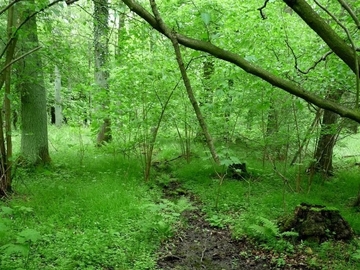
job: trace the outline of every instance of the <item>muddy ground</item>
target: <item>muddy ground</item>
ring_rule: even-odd
[[[315,269],[308,267],[306,255],[299,253],[295,253],[290,255],[284,254],[280,254],[258,247],[249,239],[236,240],[231,237],[231,232],[227,229],[223,229],[211,226],[205,219],[205,215],[201,210],[201,202],[192,194],[181,188],[179,183],[173,181],[170,185],[164,188],[164,197],[170,199],[185,195],[198,207],[194,210],[184,211],[183,215],[186,225],[177,232],[175,236],[165,242],[159,251],[159,258],[157,264],[158,268],[166,270],[171,269],[179,270],[184,269],[212,269],[216,270],[243,269]]]

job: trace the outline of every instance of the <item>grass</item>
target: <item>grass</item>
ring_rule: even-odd
[[[157,186],[144,183],[141,162],[137,159],[124,158],[115,144],[100,148],[94,147],[90,130],[71,127],[65,127],[60,130],[50,127],[50,146],[53,165],[47,168],[40,168],[31,171],[22,169],[17,169],[14,185],[16,192],[12,200],[0,204],[0,269],[155,269],[156,251],[163,240],[172,235],[178,220],[178,213],[191,206],[186,201],[172,202],[161,199],[161,191]],[[356,196],[359,189],[358,169],[351,165],[351,161],[336,160],[340,169],[329,182],[314,178],[309,193],[307,184],[308,178],[307,174],[302,174],[302,191],[298,193],[291,192],[268,163],[263,166],[262,160],[244,153],[249,151],[240,147],[232,151],[232,155],[237,155],[248,164],[248,170],[254,174],[253,180],[245,181],[226,180],[221,182],[215,172],[222,169],[213,165],[205,156],[206,149],[194,145],[193,149],[197,152],[191,163],[187,164],[180,158],[169,163],[172,176],[181,180],[185,188],[190,189],[200,197],[209,222],[217,227],[229,227],[235,237],[254,236],[252,228],[256,227],[260,220],[274,232],[277,218],[292,213],[296,205],[302,202],[325,205],[338,208],[357,234],[360,234],[360,213],[350,206],[351,199]],[[310,263],[323,269],[360,269],[360,244],[358,238],[349,244],[327,242],[319,246],[304,242],[298,248],[309,251]],[[155,160],[170,160],[178,155],[178,145],[171,142],[167,144],[165,139],[161,145],[162,151],[156,154]],[[287,252],[288,245],[279,245],[279,235],[273,232],[271,247],[279,248],[280,252]],[[288,168],[286,175],[294,186],[296,175],[296,168]],[[337,156],[346,155],[347,143],[343,141]]]
[[[279,176],[268,167],[263,168],[262,160],[248,158],[249,172],[255,172],[255,177],[248,181],[240,181],[225,179],[222,183],[214,172],[218,168],[209,166],[208,162],[197,160],[187,165],[178,167],[174,174],[181,179],[186,187],[199,195],[204,204],[204,209],[207,214],[209,222],[216,226],[222,227],[229,226],[233,233],[234,237],[248,236],[253,234],[251,227],[258,222],[259,217],[269,220],[276,224],[278,217],[292,214],[296,206],[302,202],[324,205],[337,208],[353,229],[356,234],[360,235],[360,212],[351,207],[351,203],[359,190],[358,169],[353,166],[349,168],[345,163],[346,170],[338,170],[334,178],[325,181],[315,177],[308,193],[308,174],[302,173],[302,191],[298,193],[292,192]],[[360,260],[356,256],[360,249],[360,242],[358,236],[351,244],[327,242],[319,246],[308,243],[300,245],[304,251],[309,244],[312,252],[310,264],[320,266],[324,269],[360,269]],[[292,180],[291,185],[295,186],[296,173],[295,169],[288,169],[287,177]],[[270,248],[275,249],[274,243],[270,244]],[[283,248],[288,247],[284,244]],[[277,244],[279,239],[277,236]]]
[[[41,239],[33,243],[29,239],[25,239],[25,243],[31,243],[30,253],[23,257],[9,249],[2,250],[0,257],[0,269],[153,269],[155,264],[155,252],[163,238],[160,232],[154,230],[154,226],[158,221],[158,215],[148,211],[145,205],[157,203],[161,194],[159,190],[149,188],[142,180],[142,171],[138,161],[122,159],[121,156],[106,153],[106,149],[97,149],[88,141],[84,143],[82,147],[86,147],[83,156],[79,157],[80,147],[69,134],[75,130],[68,129],[64,136],[69,135],[67,146],[61,145],[63,139],[52,138],[52,150],[53,166],[46,168],[40,168],[34,171],[23,171],[18,168],[14,185],[16,192],[13,199],[5,203],[1,203],[3,210],[9,208],[15,210],[10,214],[3,213],[2,223],[7,225],[4,238],[0,242],[0,246],[6,244],[20,244],[17,238],[25,228],[33,229],[41,235]]]

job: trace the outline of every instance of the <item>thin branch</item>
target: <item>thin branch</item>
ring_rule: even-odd
[[[42,48],[42,46],[38,46],[40,47],[37,47],[15,59],[14,59],[9,63],[3,67],[0,71],[0,75],[1,74],[10,66],[20,60],[24,58],[30,54]]]
[[[270,161],[273,166],[273,170],[283,181],[284,185],[286,184],[293,193],[295,193],[295,191],[291,185],[290,182],[290,180],[279,171],[277,169],[275,163],[271,157],[272,156],[268,156],[268,157]]]
[[[1,10],[0,11],[0,15],[2,15],[2,14],[16,3],[21,1],[23,0],[14,0],[14,1],[10,3]]]
[[[360,84],[359,59],[357,53],[355,43],[351,36],[349,31],[333,14],[323,6],[316,0],[313,1],[332,18],[345,32],[351,44],[353,50],[355,62],[355,66],[356,86],[356,94],[355,109],[358,109],[359,107]]]
[[[321,62],[326,60],[327,57],[333,53],[333,51],[329,51],[326,53],[316,61],[315,60],[314,64],[305,71],[301,70],[298,66],[298,58],[300,57],[297,57],[293,49],[288,42],[288,40],[285,40],[285,42],[287,46],[290,50],[294,58],[294,68],[299,72],[303,74],[308,74],[311,70],[315,69],[317,65]]]
[[[242,69],[246,72],[260,78],[273,86],[293,95],[297,96],[308,102],[320,107],[334,112],[342,116],[356,121],[360,123],[360,112],[352,108],[349,108],[343,105],[323,98],[288,80],[281,78],[253,63],[249,62],[238,54],[228,51],[208,42],[206,42],[186,36],[179,33],[175,33],[176,38],[180,44],[191,49],[208,53],[219,59],[235,65]],[[140,5],[136,0],[122,0],[130,9],[144,19],[150,25],[155,29],[166,36],[169,37],[159,25],[154,16]],[[343,53],[338,51],[340,50],[335,47],[334,53],[348,65],[353,70],[354,63],[350,63],[348,60],[349,56],[347,52]],[[331,40],[335,40],[335,43],[341,45],[344,43],[339,41],[340,37],[334,38],[327,40],[322,33],[321,37],[326,43],[330,43]],[[297,0],[296,3],[302,2],[301,3],[300,7],[292,5],[297,13],[300,13],[299,9],[304,4],[302,0]],[[317,21],[323,22],[318,17],[316,14]],[[332,32],[327,28],[325,33]],[[354,61],[354,55],[351,56],[351,61]],[[316,28],[314,31],[317,33],[320,31]],[[287,4],[291,0],[284,0]],[[311,7],[306,7],[306,11]],[[348,45],[344,42],[346,46]]]
[[[12,41],[15,36],[16,38],[16,36],[18,32],[28,21],[39,13],[49,8],[58,3],[64,1],[62,0],[55,0],[55,1],[50,3],[46,6],[35,12],[29,15],[17,28],[12,35],[12,38],[9,39],[6,45],[0,55],[0,59],[2,58],[8,47]]]
[[[70,5],[78,1],[79,0],[65,0],[66,4],[69,5]]]
[[[155,19],[159,25],[160,29],[168,36],[171,41],[174,48],[175,53],[177,62],[181,73],[186,90],[190,101],[192,105],[194,110],[200,126],[202,130],[212,157],[216,164],[220,164],[220,160],[218,155],[217,155],[213,141],[208,131],[207,125],[202,115],[200,108],[196,99],[188,76],[185,67],[182,57],[178,40],[175,31],[171,31],[165,24],[162,19],[160,15],[156,5],[155,0],[150,0],[150,3]]]
[[[260,8],[256,9],[260,11],[260,14],[263,20],[267,19],[267,17],[263,10],[265,7],[266,9],[267,4],[269,1],[270,0],[265,0],[264,4]]]
[[[349,14],[354,21],[358,29],[360,29],[360,21],[357,17],[355,13],[351,8],[348,3],[347,3],[343,0],[338,0],[338,1],[341,5]]]

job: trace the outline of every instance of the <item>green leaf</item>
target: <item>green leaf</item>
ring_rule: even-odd
[[[4,221],[2,220],[0,220],[0,236],[4,237],[8,232],[8,227]]]
[[[211,20],[210,14],[206,12],[202,12],[204,13],[201,13],[201,17],[205,25],[208,26]]]
[[[225,160],[221,160],[220,164],[223,165],[225,165],[227,167],[233,164],[234,162],[230,159],[223,159]]]
[[[11,215],[12,214],[14,210],[12,208],[4,206],[3,207],[2,205],[1,210],[4,214]]]
[[[27,255],[29,251],[29,246],[20,244],[7,244],[1,247],[1,248],[6,255],[19,254],[24,255],[22,256],[27,256]]]
[[[29,241],[35,242],[42,238],[39,232],[33,229],[26,229],[22,231],[18,234],[18,235],[22,237],[28,241],[31,240]]]

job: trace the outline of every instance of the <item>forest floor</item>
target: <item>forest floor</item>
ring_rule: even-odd
[[[245,238],[237,240],[233,238],[229,229],[216,227],[210,225],[201,209],[201,202],[197,196],[190,192],[183,189],[178,181],[173,181],[163,189],[165,198],[170,200],[177,199],[181,196],[186,196],[192,203],[196,207],[191,210],[187,210],[182,213],[182,217],[186,225],[179,229],[174,236],[164,242],[159,251],[160,255],[157,264],[160,269],[227,269],[314,269],[307,265],[308,257],[302,252],[295,252],[291,254],[279,254],[270,250],[262,248],[253,243],[252,239]]]

